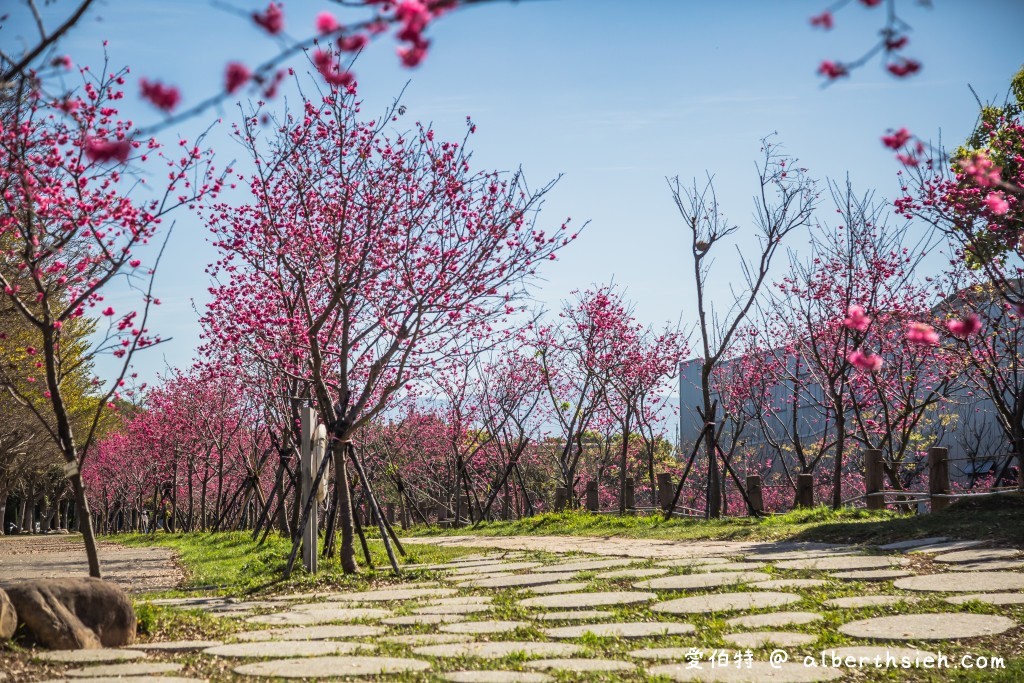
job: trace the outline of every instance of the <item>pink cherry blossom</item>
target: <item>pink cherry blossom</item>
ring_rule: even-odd
[[[959,165],[965,175],[980,187],[991,187],[999,184],[1002,180],[1001,173],[1002,169],[994,164],[985,151],[980,151],[969,158],[960,160]]]
[[[253,13],[252,17],[255,23],[259,25],[271,35],[277,35],[284,29],[284,17],[281,3],[271,2],[263,13]]]
[[[141,96],[163,111],[171,111],[178,105],[181,99],[180,91],[175,87],[165,85],[159,82],[153,82],[143,79],[140,82]]]
[[[864,352],[860,350],[856,350],[848,356],[848,360],[851,364],[859,369],[870,372],[876,372],[882,367],[882,358],[878,355],[873,355],[868,352]]]
[[[90,137],[85,141],[84,149],[86,156],[92,161],[102,163],[108,162],[113,160],[122,163],[126,162],[131,151],[131,143],[126,140],[110,140],[99,137]]]
[[[867,330],[870,324],[872,319],[866,315],[863,307],[856,305],[851,305],[848,309],[848,316],[843,320],[843,325],[850,329],[863,332]]]
[[[913,322],[909,324],[906,337],[909,342],[921,345],[933,345],[939,343],[939,336],[932,326],[925,323],[917,322]]]
[[[889,63],[886,68],[892,74],[901,78],[909,76],[918,73],[922,67],[921,62],[911,59],[904,58],[894,62]]]
[[[897,150],[904,146],[912,137],[911,133],[905,128],[900,128],[900,129],[887,135],[882,137],[882,141],[885,146],[892,149]]]
[[[239,62],[232,62],[227,65],[225,73],[225,88],[227,92],[233,94],[249,81],[252,72],[243,64]]]
[[[972,313],[961,319],[954,319],[947,321],[946,325],[952,335],[960,339],[965,339],[981,331],[982,325],[980,318],[977,314]]]
[[[1009,210],[1009,204],[1002,192],[991,192],[985,198],[984,203],[994,215],[1001,216],[1006,214]]]
[[[849,71],[842,63],[829,60],[825,60],[820,63],[817,73],[833,80],[849,75]]]
[[[318,14],[316,18],[316,29],[321,35],[331,33],[340,29],[341,25],[334,16],[334,15],[327,11],[323,11]]]
[[[815,27],[819,27],[825,30],[829,30],[833,28],[833,16],[829,11],[825,11],[820,14],[810,18],[810,24]]]

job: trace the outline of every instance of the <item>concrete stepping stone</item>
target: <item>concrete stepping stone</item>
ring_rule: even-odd
[[[414,648],[413,652],[418,655],[438,658],[471,657],[489,659],[502,658],[518,653],[528,657],[567,657],[580,653],[581,647],[566,643],[535,642],[525,641],[493,641],[424,646]]]
[[[648,568],[626,569],[602,572],[595,575],[594,579],[613,580],[627,578],[644,578],[664,575],[669,572],[669,568],[659,567]]]
[[[542,585],[528,588],[530,592],[536,594],[554,594],[574,592],[584,590],[590,585],[582,582],[568,582],[566,583],[558,583]]]
[[[920,575],[899,579],[893,583],[896,588],[905,590],[933,592],[1004,592],[1024,589],[1024,573],[993,571],[995,572],[960,572]]]
[[[514,574],[500,577],[482,578],[458,583],[458,587],[487,588],[504,588],[527,587],[547,584],[551,584],[570,579],[576,574],[574,573],[548,573],[544,574]]]
[[[413,634],[386,636],[378,639],[382,641],[411,646],[444,644],[470,642],[474,639],[470,636],[461,634],[433,633],[428,633],[424,634]]]
[[[144,674],[136,676],[100,676],[84,678],[73,678],[47,679],[36,683],[209,683],[206,679],[198,678]],[[1,676],[0,680],[5,680]]]
[[[889,551],[900,551],[911,550],[919,547],[935,545],[949,541],[948,537],[938,536],[940,537],[932,537],[895,542],[877,546],[878,550]]]
[[[144,675],[162,674],[179,671],[184,668],[182,664],[161,662],[131,662],[120,664],[104,664],[75,669],[64,672],[65,676],[80,678],[84,677],[91,678],[103,676],[118,677],[128,676],[132,677]]]
[[[777,569],[808,570],[850,570],[884,568],[888,568],[909,562],[904,558],[889,556],[845,555],[836,557],[826,557],[781,561],[775,565]]]
[[[626,622],[620,623],[585,624],[541,629],[549,637],[559,639],[567,639],[580,638],[588,633],[598,637],[633,639],[660,636],[680,635],[693,633],[696,629],[692,624],[670,622]]]
[[[457,576],[443,577],[443,580],[454,583],[458,586],[463,587],[467,586],[469,581],[479,581],[498,578],[516,576],[511,572],[495,572],[493,573],[485,573],[468,576]]]
[[[426,598],[448,597],[457,594],[456,590],[449,588],[399,588],[395,589],[385,589],[339,594],[336,600],[348,602],[378,602],[405,601]]]
[[[697,567],[695,571],[706,572],[716,572],[723,571],[727,572],[758,571],[763,570],[766,566],[764,562],[742,561],[730,562],[702,565]]]
[[[588,621],[611,618],[613,613],[601,610],[582,610],[543,612],[531,617],[535,619],[545,621]]]
[[[503,633],[530,626],[530,622],[514,621],[490,620],[484,620],[480,621],[471,621],[441,626],[439,630],[446,633],[467,634],[484,634]]]
[[[763,681],[774,683],[811,683],[835,680],[843,676],[845,672],[840,669],[820,667],[809,667],[801,663],[788,662],[774,665],[764,661],[752,661],[749,668],[745,662],[740,668],[735,666],[711,668],[709,663],[704,662],[701,669],[691,668],[688,662],[684,663],[660,665],[648,668],[647,673],[651,676],[663,676],[673,681],[692,681],[734,683],[759,683]]]
[[[417,566],[416,568],[431,571],[440,571],[473,567],[490,567],[502,565],[504,561],[497,559],[488,559],[490,560],[453,561],[445,563],[422,565]]]
[[[626,653],[631,657],[648,660],[685,660],[688,654],[691,653],[692,648],[684,647],[662,647],[660,648],[646,648],[634,650]]]
[[[715,587],[772,580],[772,575],[760,572],[720,572],[712,573],[680,574],[637,582],[632,584],[634,588],[645,590],[697,590]]]
[[[538,567],[542,567],[544,563],[536,562],[512,562],[510,563],[500,563],[493,565],[489,565],[465,567],[456,568],[449,571],[450,575],[480,574],[478,573],[493,573],[493,571],[512,572],[527,569],[532,569]]]
[[[249,611],[259,609],[278,609],[282,607],[280,601],[263,600],[265,601],[230,602],[219,605],[201,607],[201,609],[214,613],[229,611]]]
[[[912,604],[920,600],[916,597],[893,595],[864,595],[860,596],[843,597],[826,600],[822,603],[828,607],[851,609],[894,605],[903,602],[903,603]]]
[[[33,654],[35,659],[51,662],[72,663],[112,663],[147,658],[147,653],[138,650],[107,648],[99,648],[97,649],[42,651]]]
[[[245,619],[247,623],[279,626],[296,625],[311,625],[328,624],[334,622],[348,622],[360,619],[378,619],[391,615],[390,611],[384,610],[349,608],[323,608],[318,610],[300,611],[292,611],[259,615],[252,616]]]
[[[1002,560],[991,560],[989,561],[955,564],[947,564],[942,568],[947,571],[1001,571],[1005,570],[1014,571],[1024,569],[1024,561]]]
[[[744,649],[756,649],[771,644],[778,647],[796,647],[809,644],[817,640],[817,636],[810,634],[794,632],[774,631],[758,631],[752,632],[729,634],[724,635],[723,639],[731,644]]]
[[[726,624],[731,627],[738,628],[776,628],[791,625],[801,625],[815,622],[824,618],[821,614],[810,612],[795,612],[777,612],[736,617],[727,620]]]
[[[878,570],[857,570],[841,572],[834,572],[829,575],[835,578],[851,581],[887,581],[912,575],[912,572],[906,570],[892,569],[882,569]]]
[[[636,669],[632,663],[616,660],[604,659],[570,658],[556,658],[529,661],[524,664],[527,668],[542,670],[555,670],[579,673],[594,672],[609,672],[632,671]]]
[[[780,592],[767,591],[763,592],[744,592],[701,595],[661,602],[651,606],[651,610],[658,613],[677,614],[689,614],[711,612],[720,612],[777,607],[800,601],[801,597],[795,594]]]
[[[584,560],[548,565],[533,570],[538,573],[547,573],[551,572],[558,573],[592,571],[617,567],[624,567],[637,563],[638,559],[618,558],[611,559]]]
[[[675,568],[678,567],[695,567],[718,564],[724,564],[729,562],[728,558],[718,557],[683,557],[659,561],[654,564],[655,567]]]
[[[648,592],[622,591],[604,592],[573,593],[535,597],[518,601],[519,605],[526,608],[540,608],[561,610],[582,609],[618,605],[626,605],[637,604],[656,600],[658,595]]]
[[[455,614],[413,614],[384,619],[381,623],[393,626],[407,626],[432,625],[461,622],[466,620],[465,615]]]
[[[429,662],[407,658],[360,656],[329,656],[300,659],[280,659],[247,664],[236,667],[233,671],[239,675],[290,678],[337,678],[353,676],[369,676],[424,671],[430,668]]]
[[[1016,549],[994,549],[980,548],[978,549],[970,549],[951,552],[936,555],[933,560],[940,563],[951,563],[982,562],[996,560],[1003,560],[1020,559],[1021,555],[1021,551]]]
[[[984,545],[985,541],[971,540],[965,541],[952,541],[932,544],[925,546],[919,546],[906,552],[917,554],[921,553],[926,554],[940,554],[972,548],[979,546]]]
[[[350,607],[348,603],[328,602],[321,603],[308,603],[293,605],[289,611],[279,614],[284,614],[300,612],[317,614],[324,613],[338,614],[339,620],[376,619],[391,616],[393,611],[387,609],[359,607]]]
[[[342,625],[320,625],[307,627],[283,628],[235,633],[231,637],[240,642],[281,640],[323,640],[341,638],[349,638],[370,637],[383,634],[385,629],[375,626],[352,624]]]
[[[845,624],[839,627],[840,632],[852,637],[879,640],[952,640],[1000,634],[1016,627],[1017,623],[1011,619],[1002,616],[964,613],[929,613],[888,616],[862,620]]]
[[[852,646],[825,650],[820,653],[826,659],[826,663],[851,669],[856,668],[868,669],[876,666],[889,668],[886,664],[903,669],[913,667],[915,662],[923,662],[928,658],[932,658],[932,665],[928,668],[933,668],[938,656],[937,654],[913,648],[889,647],[885,646]]]
[[[178,641],[173,641],[142,643],[125,646],[129,649],[162,652],[187,652],[196,651],[223,644],[220,640],[180,640]]]
[[[859,548],[845,547],[837,549],[822,549],[787,551],[768,551],[746,554],[743,560],[755,562],[771,562],[814,559],[822,559],[854,555],[858,555],[864,551]]]
[[[190,597],[188,598],[170,598],[147,600],[145,602],[152,605],[182,607],[187,607],[203,605],[218,605],[227,604],[228,602],[225,598],[215,597]]]
[[[493,609],[491,605],[485,604],[466,604],[462,605],[429,605],[411,610],[413,614],[470,614],[488,612]]]
[[[456,596],[458,597],[441,598],[429,600],[424,604],[431,606],[444,605],[485,605],[493,603],[493,598],[486,596]]]
[[[765,590],[774,590],[792,588],[810,588],[825,585],[829,582],[825,580],[819,579],[798,579],[775,579],[750,583],[750,587]]]
[[[461,671],[439,674],[443,680],[459,683],[544,683],[555,680],[550,676],[537,672],[526,672],[491,670],[481,670],[477,671]]]
[[[283,602],[320,599],[318,600],[328,599],[339,594],[335,593],[327,593],[308,592],[304,593],[285,594],[274,596],[268,596],[266,599],[270,601]]]
[[[977,601],[995,605],[1019,605],[1024,604],[1024,593],[979,593],[975,594],[959,595],[945,598],[945,601],[952,604],[961,604],[971,601]]]
[[[242,642],[218,646],[204,650],[203,654],[219,657],[241,658],[296,657],[308,657],[328,655],[349,654],[373,649],[373,645],[340,641],[322,640],[268,640],[270,641]]]

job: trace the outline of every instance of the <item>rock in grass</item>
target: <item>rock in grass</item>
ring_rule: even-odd
[[[4,590],[0,588],[0,640],[6,640],[12,638],[17,626],[17,615],[14,607]]]
[[[137,620],[131,601],[120,587],[102,580],[91,578],[40,579],[8,586],[7,593],[18,616],[19,623],[23,624],[31,638],[47,648],[61,650],[124,646],[134,642]]]

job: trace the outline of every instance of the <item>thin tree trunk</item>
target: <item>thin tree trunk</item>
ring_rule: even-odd
[[[351,493],[348,482],[346,457],[345,450],[348,444],[340,444],[336,447],[332,447],[334,462],[335,486],[338,487],[339,494],[337,514],[338,529],[341,535],[341,544],[339,550],[340,561],[344,574],[358,573],[358,566],[355,559],[354,536],[354,524]]]

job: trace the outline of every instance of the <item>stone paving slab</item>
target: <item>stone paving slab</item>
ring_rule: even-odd
[[[994,571],[996,572],[962,572],[919,575],[896,580],[893,585],[898,589],[927,592],[1000,592],[1024,590],[1024,573]]]
[[[847,570],[889,568],[909,562],[905,558],[886,556],[848,555],[843,555],[835,557],[825,557],[780,561],[775,564],[777,569],[808,570]]]
[[[810,634],[795,632],[773,631],[759,631],[753,632],[727,634],[722,637],[725,641],[737,647],[745,649],[756,649],[771,644],[777,647],[797,647],[809,644],[817,640],[817,636]]]
[[[605,592],[573,593],[530,598],[518,601],[520,606],[528,608],[540,608],[561,610],[580,609],[618,605],[626,605],[637,604],[656,600],[658,595],[648,592],[623,591],[619,592]]]
[[[878,549],[884,551],[900,551],[909,550],[925,546],[932,546],[949,541],[949,537],[940,536],[938,537],[931,537],[919,539],[915,539],[891,543],[883,545],[877,546]]]
[[[735,561],[733,562],[717,563],[701,565],[695,568],[695,571],[706,572],[731,572],[754,571],[762,571],[766,566],[765,562],[742,561]]]
[[[960,595],[945,598],[945,601],[952,604],[962,604],[969,601],[977,601],[995,605],[1020,605],[1024,604],[1024,593],[978,593],[974,594]]]
[[[339,638],[352,638],[377,636],[386,632],[382,627],[354,624],[340,624],[338,625],[321,625],[306,627],[282,628],[236,633],[229,636],[240,642],[279,640],[323,640]]]
[[[569,573],[552,573],[514,574],[500,577],[476,579],[458,583],[458,587],[485,588],[512,588],[536,586],[555,583],[568,580],[575,576],[575,572]]]
[[[727,619],[726,624],[735,628],[748,628],[781,627],[791,625],[801,625],[821,620],[823,616],[817,613],[809,612],[775,612],[766,614],[748,615]]]
[[[504,633],[513,631],[519,628],[525,628],[530,626],[530,622],[516,621],[488,620],[482,620],[480,621],[470,621],[462,623],[451,624],[440,626],[439,630],[446,633],[465,634],[485,634]]]
[[[559,659],[545,659],[529,661],[524,664],[528,668],[542,670],[558,670],[578,673],[591,672],[618,672],[635,670],[635,666],[628,662],[618,660],[602,659],[567,658]]]
[[[166,652],[187,652],[196,651],[223,644],[220,640],[180,640],[178,641],[167,641],[161,642],[139,643],[127,646],[127,649],[134,649],[147,651]]]
[[[948,564],[943,566],[943,570],[956,572],[957,571],[1017,571],[1024,570],[1024,561],[1000,560],[993,560],[989,561],[956,564]]]
[[[776,579],[751,583],[749,587],[765,590],[774,590],[792,588],[809,588],[822,586],[828,583],[826,580],[818,579],[798,579]]]
[[[539,586],[533,586],[528,588],[529,592],[539,595],[546,594],[556,594],[582,591],[589,587],[589,583],[577,582],[564,582],[560,583],[547,584]]]
[[[706,662],[703,669],[689,668],[688,664],[670,664],[651,667],[646,670],[648,674],[654,676],[664,676],[673,681],[692,681],[734,683],[810,683],[835,680],[844,676],[844,671],[836,669],[819,667],[808,667],[800,663],[789,662],[774,665],[761,661],[753,661],[749,667],[745,664],[740,668],[733,666],[725,668],[710,668]]]
[[[334,601],[327,602],[305,603],[291,605],[287,613],[301,612],[306,613],[315,613],[328,612],[340,614],[343,620],[356,619],[373,619],[386,617],[392,614],[391,610],[380,608],[352,607],[350,603]]]
[[[489,612],[494,608],[488,604],[464,604],[462,605],[429,605],[411,610],[413,614],[471,614]]]
[[[416,647],[412,650],[417,655],[442,658],[463,657],[473,657],[489,659],[502,658],[517,653],[521,653],[527,657],[568,657],[576,654],[581,651],[580,647],[572,644],[522,641],[497,641],[493,642],[482,642],[462,643]]]
[[[456,597],[429,599],[425,604],[430,606],[447,605],[483,605],[493,603],[493,598],[489,596],[458,596]]]
[[[276,626],[291,626],[328,624],[335,622],[348,622],[360,619],[379,619],[388,616],[392,613],[386,610],[351,608],[325,608],[317,610],[281,612],[251,616],[245,619],[246,623]]]
[[[645,578],[663,575],[669,573],[669,569],[664,567],[654,567],[650,568],[624,569],[608,571],[599,573],[594,576],[595,579],[612,580],[627,578]]]
[[[455,595],[457,591],[450,588],[399,588],[395,589],[384,589],[338,594],[337,600],[349,602],[380,602],[405,601],[426,598],[446,597]]]
[[[65,671],[64,675],[76,678],[93,678],[102,676],[117,677],[149,675],[177,672],[184,668],[182,664],[162,662],[131,662],[120,664],[104,664]]]
[[[852,637],[877,640],[955,640],[1000,634],[1016,627],[1016,622],[1003,616],[963,613],[933,613],[931,614],[910,614],[873,618],[848,623],[839,627],[840,632]]]
[[[266,677],[295,678],[332,678],[350,676],[368,676],[407,672],[424,671],[430,668],[429,663],[421,660],[391,657],[343,656],[316,657],[303,659],[288,659],[270,660],[242,665],[234,668],[234,672],[242,675]]]
[[[887,581],[912,575],[911,571],[896,569],[880,569],[878,570],[858,570],[830,573],[831,577],[849,581]]]
[[[527,569],[531,569],[545,566],[540,562],[532,562],[527,561],[523,562],[500,563],[493,565],[463,567],[449,570],[449,575],[458,576],[470,574],[490,573],[494,570],[505,572],[513,572]]]
[[[669,622],[626,622],[617,623],[586,624],[542,629],[547,636],[558,639],[571,639],[584,637],[588,633],[598,637],[631,639],[661,636],[681,635],[693,633],[696,629],[693,625],[685,623]]]
[[[985,541],[970,540],[965,541],[950,541],[912,548],[908,552],[916,554],[938,554],[968,549],[984,545]]]
[[[73,663],[113,663],[146,658],[147,654],[143,651],[135,650],[107,648],[96,649],[40,651],[33,654],[34,658],[50,662]]]
[[[329,655],[350,654],[361,651],[372,650],[373,646],[368,644],[326,640],[267,640],[269,641],[243,642],[223,645],[203,650],[203,654],[216,657],[239,658],[262,658],[309,657]]]
[[[941,563],[951,563],[982,562],[994,560],[1005,560],[1020,559],[1021,555],[1021,551],[1016,549],[1000,549],[979,548],[962,550],[940,554],[934,557],[933,561]]]
[[[642,590],[677,590],[681,591],[695,590],[771,580],[773,576],[760,572],[719,572],[713,573],[680,574],[637,582],[632,584],[634,588]]]
[[[638,659],[653,660],[685,660],[691,649],[687,647],[663,647],[659,648],[645,648],[629,651],[627,655]]]
[[[589,610],[581,609],[579,610],[552,611],[531,615],[531,618],[543,621],[589,621],[612,618],[614,615],[610,612],[599,610]]]
[[[729,558],[721,557],[684,557],[668,560],[663,560],[655,563],[656,567],[672,568],[683,567],[695,567],[716,564],[725,564],[730,562]]]
[[[470,635],[441,633],[426,633],[422,634],[413,634],[386,636],[379,638],[381,641],[413,646],[424,645],[433,645],[470,642],[474,639]]]
[[[913,604],[920,599],[910,596],[888,595],[864,595],[862,596],[843,597],[825,600],[822,604],[828,607],[851,609],[893,605],[901,603]]]
[[[689,614],[711,612],[722,612],[777,607],[800,601],[801,597],[795,594],[780,592],[766,591],[757,593],[748,592],[726,593],[702,595],[666,601],[655,604],[651,608],[653,612],[672,614]]]
[[[85,678],[78,678],[48,679],[36,683],[209,683],[205,679],[186,677],[155,675],[148,675],[143,675],[127,677],[119,676],[101,676]]]
[[[456,683],[544,683],[555,680],[550,676],[537,672],[524,672],[493,670],[479,670],[477,671],[459,671],[440,674],[442,679]]]
[[[411,626],[443,624],[461,622],[466,620],[465,615],[453,614],[413,614],[384,619],[381,623],[394,626]]]
[[[534,570],[539,573],[550,572],[573,572],[594,571],[608,568],[630,566],[635,561],[624,559],[594,559],[560,563],[548,565]]]
[[[875,666],[876,661],[883,666],[892,658],[902,668],[908,668],[902,666],[905,660],[909,666],[916,661],[923,661],[930,657],[934,662],[938,655],[934,653],[912,648],[907,648],[891,646],[850,646],[825,650],[821,654],[830,660],[834,657],[839,659],[836,666],[840,665],[850,668],[866,668]]]

